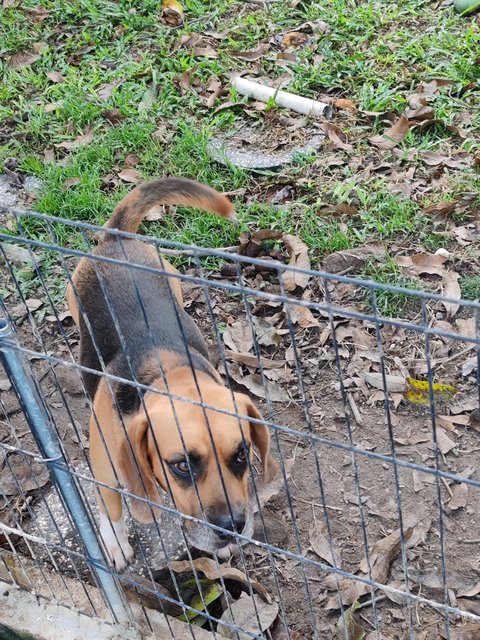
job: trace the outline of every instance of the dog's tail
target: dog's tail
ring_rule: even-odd
[[[105,227],[133,233],[137,231],[144,217],[153,206],[165,204],[170,205],[186,205],[214,212],[220,216],[236,222],[234,207],[227,197],[206,185],[191,180],[180,178],[158,179],[142,184],[129,193],[117,206]]]

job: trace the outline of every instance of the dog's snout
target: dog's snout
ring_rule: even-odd
[[[217,536],[223,540],[225,540],[231,537],[230,533],[242,533],[245,527],[246,521],[245,514],[243,513],[233,514],[233,518],[230,514],[217,516],[210,518],[210,523],[227,530],[224,532],[220,531],[216,531]]]

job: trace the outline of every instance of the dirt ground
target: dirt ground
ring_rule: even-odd
[[[434,336],[430,339],[430,353],[435,382],[456,386],[454,398],[435,394],[436,429],[440,452],[435,453],[430,407],[407,401],[397,378],[425,378],[427,361],[423,334],[382,323],[379,327],[389,388],[387,404],[378,381],[380,359],[374,322],[335,315],[332,324],[327,316],[314,310],[304,328],[298,318],[288,331],[287,311],[282,304],[231,295],[212,287],[209,291],[215,325],[222,328],[222,346],[227,346],[227,364],[235,389],[252,392],[265,417],[281,427],[276,445],[278,459],[295,459],[287,487],[281,487],[263,508],[268,541],[296,558],[249,544],[234,562],[269,589],[288,627],[302,638],[337,638],[340,613],[334,575],[328,568],[333,561],[344,571],[369,578],[364,559],[369,548],[372,574],[378,582],[440,604],[445,603],[442,557],[445,563],[448,605],[480,615],[480,517],[476,508],[478,488],[368,455],[393,456],[400,462],[443,471],[479,481],[480,453],[477,386],[473,345],[460,338],[472,334],[472,312],[463,308],[452,321],[438,302],[427,305],[431,328],[458,334],[458,339]],[[31,362],[59,432],[71,465],[88,477],[88,405],[78,373],[70,367],[45,363],[42,353],[68,361],[78,355],[78,334],[68,315],[58,324],[45,302],[29,315],[13,293],[6,301],[24,346],[41,354]],[[376,590],[374,601],[369,589],[352,597],[352,584],[340,582],[346,609],[357,600],[354,619],[370,638],[441,638],[466,622],[454,613],[447,618],[428,603],[413,602],[409,607],[401,596]],[[74,551],[79,546],[49,480],[38,468],[37,489],[21,455],[3,448],[0,478],[3,486],[12,481],[7,460],[20,480],[20,489],[0,501],[0,521],[13,526],[19,523],[32,535],[52,535]],[[36,448],[13,392],[2,378],[0,443],[32,452]],[[166,561],[154,530],[140,532],[133,572],[145,573],[145,564],[156,570]],[[202,329],[218,357],[210,315],[201,286],[186,286],[186,308]],[[246,356],[256,348],[241,330],[251,317],[270,398],[269,403],[256,376],[259,370]],[[176,522],[165,525],[166,557],[171,558],[184,552]],[[337,284],[330,293],[346,308],[360,307],[357,287],[339,289]],[[83,573],[86,568],[59,548],[53,556],[60,569],[71,574],[73,561]],[[325,295],[318,282],[311,281],[312,300],[322,300]],[[40,545],[34,546],[39,560],[52,564],[53,559]],[[401,513],[404,545],[391,543],[400,525]],[[421,320],[412,301],[409,318],[418,326]],[[364,638],[355,626],[349,627],[351,637]],[[279,292],[273,282],[263,287],[266,292]],[[353,445],[360,451],[353,457],[347,448]],[[331,535],[329,547],[326,515]],[[336,349],[331,328],[335,326]]]

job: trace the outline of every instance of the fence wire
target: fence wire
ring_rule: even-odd
[[[38,393],[63,460],[40,455],[29,417],[6,377],[1,381],[0,462],[0,578],[93,616],[119,618],[101,576],[117,585],[128,620],[134,621],[137,606],[152,630],[151,609],[163,612],[172,639],[179,620],[194,634],[199,625],[219,638],[454,638],[457,630],[479,622],[480,518],[476,505],[479,486],[480,304],[291,266],[284,263],[140,236],[141,241],[158,255],[160,267],[129,261],[129,241],[139,236],[12,208],[16,230],[0,235],[5,268],[0,281],[4,324],[14,330],[9,345]],[[163,278],[173,326],[180,330],[189,370],[184,389],[172,384],[163,358],[151,356],[158,380],[139,377],[130,332],[112,304],[111,274],[126,268],[137,314],[131,328],[142,326],[156,355],[159,319],[148,314],[148,295],[139,282]],[[112,324],[110,335],[98,337],[71,275],[80,257],[88,259],[98,280],[97,298],[107,305]],[[102,547],[101,557],[91,553],[59,483],[51,480],[54,470],[66,470],[83,504],[87,520]],[[148,461],[163,489],[154,501],[131,428],[136,415],[147,416]],[[180,309],[173,303],[179,282],[184,290],[184,307],[208,343],[210,364],[201,369]],[[70,283],[79,308],[84,335],[91,341],[96,357],[90,362],[80,360],[79,335],[64,302],[64,283]],[[278,469],[277,478],[262,482],[262,464],[251,440],[266,427]],[[127,483],[102,412],[108,410],[137,481],[136,491]],[[126,515],[129,544],[122,529],[100,523],[99,512],[118,502],[119,495]],[[90,254],[100,231],[118,239],[123,258]],[[166,414],[172,418],[183,452],[173,460],[164,459]],[[286,279],[292,272],[309,280],[308,293],[294,294]],[[121,371],[104,358],[109,343],[117,343],[123,356]],[[249,477],[249,497],[240,518],[238,486]],[[226,450],[234,422],[237,426],[237,464]],[[161,256],[189,259],[187,266],[173,273]],[[224,386],[225,393],[205,393],[205,370],[211,383]],[[393,316],[387,302],[400,300],[406,319]],[[201,436],[193,434],[185,413],[202,423]],[[103,469],[91,467],[100,450],[107,453]],[[153,522],[142,525],[133,517],[140,508]],[[101,384],[107,405],[92,402]],[[221,263],[231,265],[228,279],[218,276]],[[225,544],[232,544],[232,556],[224,559]],[[100,436],[89,442],[89,424]],[[110,547],[118,550],[116,564],[108,554]],[[125,399],[135,407],[133,413],[125,410]],[[219,266],[208,271],[205,258]],[[19,260],[14,249],[29,251]],[[220,439],[218,424],[226,425]]]

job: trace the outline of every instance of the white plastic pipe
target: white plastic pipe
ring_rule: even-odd
[[[239,76],[232,78],[232,86],[242,95],[247,96],[266,103],[272,98],[277,105],[305,115],[314,116],[322,116],[330,119],[332,112],[332,108],[328,104],[287,92],[263,85]]]

